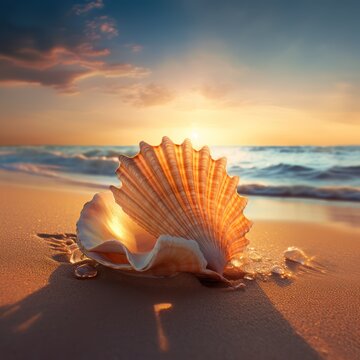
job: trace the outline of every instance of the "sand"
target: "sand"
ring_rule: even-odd
[[[194,276],[186,274],[170,279],[146,279],[126,276],[108,269],[101,269],[98,279],[82,281],[72,276],[72,266],[60,255],[51,250],[45,240],[36,234],[74,233],[76,222],[84,202],[91,199],[94,189],[62,184],[53,179],[46,179],[23,175],[21,181],[15,174],[0,172],[0,217],[1,221],[0,252],[0,359],[148,359],[152,358],[193,359],[314,359],[322,358],[337,359],[360,359],[360,233],[356,223],[329,221],[302,221],[287,220],[255,219],[255,224],[249,236],[253,247],[265,248],[271,244],[280,249],[296,244],[327,268],[326,274],[310,271],[298,272],[294,281],[274,280],[266,282],[248,281],[245,291],[232,291],[228,289],[204,287]],[[331,204],[315,205],[331,208]],[[308,208],[302,203],[303,212]],[[252,208],[252,214],[256,214],[256,208]]]

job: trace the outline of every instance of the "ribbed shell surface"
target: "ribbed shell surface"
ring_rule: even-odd
[[[134,221],[154,236],[169,235],[197,241],[208,263],[208,268],[221,273],[229,260],[243,251],[248,242],[245,236],[252,224],[243,214],[243,210],[248,200],[237,193],[238,178],[229,176],[226,171],[226,158],[215,160],[211,158],[209,148],[204,147],[198,151],[193,148],[190,140],[186,140],[180,145],[175,144],[165,136],[159,146],[151,146],[144,142],[140,142],[140,152],[132,158],[124,156],[119,157],[120,165],[116,173],[121,181],[121,188],[111,187],[115,200]]]

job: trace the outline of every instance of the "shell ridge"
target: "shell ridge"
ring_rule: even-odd
[[[153,225],[151,231],[156,237],[167,228],[163,226],[171,223],[174,228],[177,224],[177,220],[171,211],[167,208],[158,195],[153,189],[152,183],[148,176],[142,172],[138,165],[134,161],[132,158],[131,161],[121,166],[119,173],[122,180],[123,184],[118,193],[117,201],[129,215],[135,218],[143,217],[145,219],[155,220],[157,229],[155,233]],[[160,215],[161,215],[162,219],[158,219],[157,217],[153,217],[153,208],[157,208]],[[140,197],[145,187],[147,190],[147,197]],[[131,198],[138,200],[132,202],[132,206],[127,205]],[[145,216],[140,215],[136,216],[136,212],[144,213]],[[137,180],[132,180],[131,174]],[[127,194],[126,202],[124,198]],[[144,226],[144,222],[142,222],[142,226]]]
[[[178,206],[177,212],[183,226],[185,232],[181,235],[184,237],[193,238],[195,234],[193,233],[191,224],[192,222],[191,217],[189,212],[190,208],[187,201],[184,187],[183,186],[180,173],[179,168],[178,160],[176,155],[177,151],[177,146],[169,138],[164,138],[161,145],[162,149],[162,153],[164,161],[163,164],[167,171],[166,173],[167,179],[170,185],[173,190]],[[178,211],[182,209],[185,211]]]
[[[187,196],[188,216],[191,225],[194,238],[201,242],[204,237],[204,233],[201,225],[203,221],[202,215],[200,209],[198,202],[195,177],[197,165],[197,160],[196,156],[197,152],[193,149],[190,140],[186,139],[181,146],[178,147],[177,159],[179,166],[183,166],[184,169],[181,180],[184,188],[189,196]]]
[[[226,159],[225,162],[223,157],[219,159],[214,161],[214,166],[211,186],[209,195],[210,202],[211,222],[211,226],[214,232],[214,237],[216,237],[216,214],[218,209],[220,208],[218,200],[219,196],[219,192],[221,188],[222,180],[225,176],[224,176],[226,172],[225,168],[226,164]]]
[[[210,153],[208,147],[204,146],[200,151],[199,155],[198,164],[198,184],[199,188],[198,195],[202,218],[206,225],[208,218],[206,211],[206,187],[207,181],[206,177],[208,172],[210,160]],[[204,241],[211,238],[208,227],[205,225],[203,229],[204,231],[204,238],[200,240]]]
[[[122,186],[119,190],[119,198],[118,199],[127,194],[127,198],[138,199],[132,203],[137,205],[138,211],[143,212],[148,215],[153,213],[154,206],[159,205],[159,212],[163,215],[164,219],[163,221],[157,221],[161,228],[164,221],[167,224],[169,219],[173,226],[176,222],[176,218],[166,209],[155,191],[152,191],[152,187],[148,177],[146,176],[132,159],[129,159],[130,161],[121,165],[119,173],[122,180]],[[138,198],[145,187],[148,189],[147,193],[149,197]],[[121,202],[122,207],[126,207],[126,202]]]
[[[191,147],[192,157],[192,167],[188,169],[188,174],[187,178],[189,179],[191,184],[193,184],[193,192],[192,197],[196,208],[196,212],[200,221],[199,232],[200,233],[199,240],[202,242],[206,237],[205,231],[201,225],[201,223],[205,221],[205,218],[202,210],[201,203],[200,195],[199,176],[199,171],[193,171],[199,169],[200,157],[200,151],[194,151]]]
[[[236,215],[238,211],[236,202],[240,201],[242,204],[243,200],[244,199],[239,199],[233,198],[235,199],[231,207],[231,210],[228,215],[223,228],[222,236],[226,237],[227,238],[226,242],[228,243],[233,241],[233,236],[234,231],[238,231],[244,234],[248,232],[250,228],[250,224],[248,220],[245,216],[246,215],[241,214],[241,216],[236,216]]]
[[[233,206],[233,203],[238,195],[236,191],[236,187],[238,182],[238,178],[236,177],[229,177],[229,180],[226,185],[227,185],[224,192],[223,201],[224,206],[221,220],[221,224],[219,228],[220,232],[220,234],[222,234],[224,230],[224,226]]]
[[[160,174],[164,174],[164,170],[157,156],[162,156],[161,151],[161,145],[152,149],[151,147],[144,149],[144,156],[146,160],[148,167],[150,163],[151,164],[150,168],[158,181],[159,189],[162,195],[161,199],[167,204],[168,209],[178,216],[177,218],[178,226],[176,226],[177,230],[176,236],[181,236],[182,232],[182,227],[185,226],[184,222],[179,215],[181,215],[176,197],[173,192],[165,173],[165,177]]]
[[[159,175],[162,171],[161,165],[158,160],[156,154],[152,150],[152,148],[148,145],[144,145],[141,149],[141,153],[143,153],[143,165],[151,175],[150,178],[150,183],[153,189],[155,189],[154,193],[157,195],[158,201],[157,199],[158,204],[163,204],[165,211],[165,216],[169,216],[169,213],[176,223],[172,222],[173,234],[177,236],[181,235],[181,225],[178,220],[176,216],[177,212],[177,208],[171,200],[171,189],[162,179]],[[158,231],[157,237],[158,236],[164,231]],[[153,164],[156,163],[156,166]]]
[[[220,158],[214,162],[215,166],[214,171],[214,178],[212,183],[210,195],[211,197],[211,205],[210,209],[211,213],[211,225],[213,232],[214,239],[219,239],[222,246],[224,246],[223,239],[218,236],[217,228],[217,217],[218,211],[221,211],[221,203],[218,201],[223,180],[226,176],[226,159]]]
[[[157,197],[157,204],[162,204],[162,199],[165,198],[166,200],[166,194],[157,180],[156,174],[153,173],[152,170],[151,166],[146,162],[146,158],[143,159],[139,158],[139,167],[140,165],[144,168],[146,172],[145,176],[147,177],[152,187],[156,190],[155,193]],[[177,220],[174,214],[176,213],[176,209],[171,202],[166,201],[164,204],[164,211],[163,215],[166,217],[169,213],[173,219],[177,222]],[[157,235],[158,237],[164,231],[160,231]]]
[[[185,141],[184,146],[189,150],[187,156],[185,152],[183,156],[186,159],[183,161],[187,163],[186,172],[186,181],[190,187],[190,195],[193,205],[193,209],[196,210],[192,212],[194,217],[198,219],[198,223],[197,240],[203,250],[206,245],[207,239],[210,239],[208,228],[202,224],[206,224],[207,219],[203,210],[202,199],[201,191],[205,189],[199,185],[201,184],[201,179],[199,175],[200,164],[204,157],[208,157],[209,154],[206,155],[207,147],[203,148],[199,151],[194,150],[191,145],[191,141]]]
[[[218,204],[215,215],[216,237],[221,239],[222,242],[222,240],[220,236],[221,234],[221,220],[222,220],[221,216],[223,211],[225,207],[225,199],[224,201],[225,189],[226,189],[229,182],[230,181],[229,176],[224,176],[221,183],[220,188],[216,202]]]
[[[148,218],[152,219],[152,214],[148,210],[144,208],[144,203],[139,204],[131,195],[126,192],[121,192],[121,190],[116,191],[113,187],[112,189],[115,199],[117,203],[121,203],[120,207],[121,206],[125,213],[127,213],[135,222],[155,236],[157,236],[159,225],[151,222],[145,222],[141,219]],[[164,221],[163,225],[165,230],[168,221]]]
[[[212,205],[213,197],[212,188],[214,180],[215,174],[215,162],[214,160],[210,158],[209,165],[206,188],[206,205],[207,225],[208,231],[210,235],[210,238],[211,242],[216,242],[215,238],[214,237],[212,213]]]
[[[183,154],[183,150],[181,145],[174,145],[174,168],[181,169],[174,172],[177,176],[173,176],[177,190],[180,196],[184,212],[186,218],[186,222],[189,228],[189,238],[194,239],[199,238],[199,234],[197,230],[196,220],[196,216],[193,212],[193,207],[191,201],[191,197],[188,196],[189,192],[188,185],[186,179],[186,172],[185,168],[188,166],[184,160]]]

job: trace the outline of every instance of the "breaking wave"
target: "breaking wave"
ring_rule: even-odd
[[[238,187],[238,191],[240,194],[249,195],[263,196],[282,197],[305,198],[328,200],[353,201],[360,201],[360,189],[341,187],[340,188],[336,187],[331,188],[327,187],[317,187],[297,185],[293,186],[267,186],[259,184],[248,184],[246,185],[242,185]]]

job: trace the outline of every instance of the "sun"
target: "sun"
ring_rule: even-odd
[[[193,128],[189,133],[188,137],[189,137],[192,143],[193,147],[198,148],[201,144],[200,134],[198,130]]]
[[[192,130],[190,135],[190,139],[196,142],[197,140],[198,142],[199,137],[199,133],[195,130]]]

